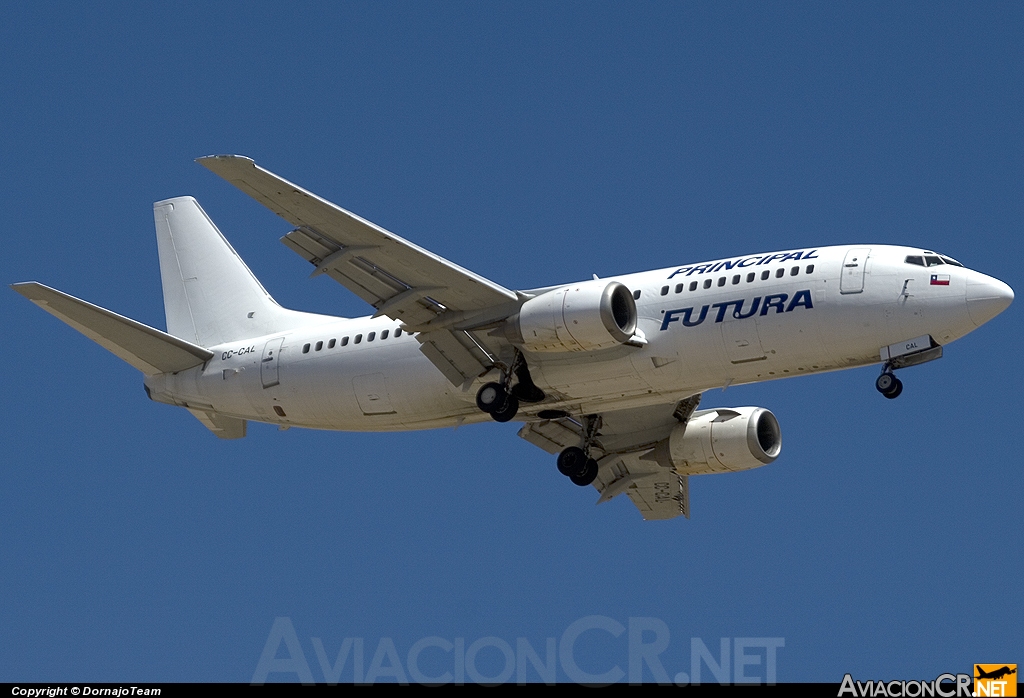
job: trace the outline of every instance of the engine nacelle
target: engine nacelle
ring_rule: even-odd
[[[772,463],[781,452],[781,429],[775,416],[768,409],[757,407],[739,407],[735,408],[721,408],[694,413],[688,423],[676,426],[667,439],[658,444],[653,455],[661,464],[669,465],[682,475],[694,475],[745,470]]]
[[[509,319],[505,326],[505,334],[509,340],[527,350],[535,352],[569,352],[590,351],[614,347],[628,342],[636,334],[637,312],[633,294],[621,282],[594,280],[570,285],[542,294],[524,303],[518,314]]]

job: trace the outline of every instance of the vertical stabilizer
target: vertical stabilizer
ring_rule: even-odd
[[[331,317],[286,310],[274,301],[199,205],[193,197],[179,197],[154,203],[154,212],[168,334],[205,347],[291,329],[297,326],[329,321]]]

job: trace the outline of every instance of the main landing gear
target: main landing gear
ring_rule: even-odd
[[[598,462],[590,456],[590,446],[594,439],[600,424],[600,417],[596,415],[590,415],[584,418],[583,429],[584,433],[582,447],[568,447],[561,452],[557,459],[557,467],[560,473],[568,477],[575,484],[579,486],[586,486],[592,484],[596,478],[599,470]]]
[[[577,447],[568,447],[560,453],[557,459],[557,467],[560,473],[568,477],[575,484],[579,486],[586,486],[592,484],[597,476],[599,468],[597,461],[589,456],[584,449]]]
[[[501,382],[490,382],[481,387],[476,396],[476,404],[480,410],[490,415],[496,422],[507,422],[514,418],[518,411],[520,402],[532,403],[541,402],[545,397],[544,392],[533,383],[527,364],[521,353],[517,351],[510,370],[503,371],[503,378]],[[515,386],[511,385],[513,376],[518,380]]]
[[[519,399],[509,392],[502,383],[490,382],[481,387],[476,396],[476,405],[484,412],[490,414],[495,421],[502,422],[510,421],[517,413],[519,406]]]
[[[902,393],[903,389],[903,384],[895,375],[890,367],[887,364],[883,369],[882,373],[876,380],[875,387],[883,396],[889,399],[894,399]]]

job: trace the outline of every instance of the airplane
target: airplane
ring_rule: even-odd
[[[773,413],[759,406],[698,410],[701,394],[713,389],[881,363],[875,386],[886,398],[895,399],[904,388],[895,371],[940,358],[946,345],[986,323],[1011,305],[1014,293],[1006,283],[965,267],[951,257],[921,248],[875,244],[847,245],[761,253],[527,290],[511,290],[452,263],[234,154],[203,157],[197,161],[288,221],[292,229],[280,241],[314,265],[312,276],[327,275],[373,306],[373,315],[347,319],[279,307],[192,196],[153,204],[167,329],[166,333],[36,282],[12,284],[13,289],[142,372],[149,399],[185,408],[220,439],[244,438],[248,421],[325,430],[392,431],[451,427],[490,420],[522,422],[517,435],[555,456],[558,471],[576,485],[595,487],[601,504],[625,493],[645,519],[689,518],[689,476],[747,470],[774,462],[781,452],[781,428]]]
[[[1015,667],[1011,669],[1007,664],[990,672],[983,671],[978,665],[975,665],[978,673],[975,677],[977,679],[992,679],[997,680],[1017,672]]]

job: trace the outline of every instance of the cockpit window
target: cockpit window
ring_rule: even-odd
[[[953,259],[944,255],[939,255],[933,252],[925,251],[924,255],[910,255],[905,258],[905,263],[929,267],[938,266],[946,264],[959,267],[965,266]]]

